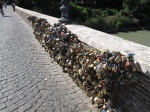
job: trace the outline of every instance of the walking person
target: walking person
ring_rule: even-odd
[[[7,8],[7,4],[4,0],[4,4],[5,8]]]
[[[16,3],[12,2],[13,11],[15,12],[15,4]]]
[[[3,6],[1,0],[0,3],[0,11],[2,15],[3,17],[4,15]]]

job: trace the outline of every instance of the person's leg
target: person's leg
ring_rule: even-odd
[[[0,12],[3,16],[2,10],[3,9],[0,9]]]
[[[1,15],[2,13],[0,8],[0,10]]]
[[[1,11],[2,16],[4,16],[4,12],[2,8]]]
[[[13,3],[12,6],[14,13],[15,11],[15,7]]]
[[[13,5],[13,9],[15,13],[15,5]]]

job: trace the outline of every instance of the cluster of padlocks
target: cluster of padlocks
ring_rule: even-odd
[[[68,72],[69,75],[78,86],[81,87],[90,98],[93,104],[102,109],[103,112],[107,111],[108,112],[111,110],[110,103],[110,101],[114,77],[122,84],[124,84],[134,82],[137,80],[135,74],[137,70],[137,65],[134,59],[134,57],[132,53],[127,56],[124,55],[119,52],[111,52],[108,50],[102,50],[100,51],[92,48],[88,48],[84,47],[84,44],[78,40],[77,35],[74,34],[69,31],[64,24],[55,24],[52,26],[48,23],[46,19],[44,19],[33,17],[29,17],[28,19],[32,22],[34,30],[34,34],[36,38],[42,45],[52,58],[54,58],[57,62],[62,68],[64,72]]]

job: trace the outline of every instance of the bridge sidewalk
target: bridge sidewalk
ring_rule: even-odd
[[[81,89],[77,87],[77,86],[67,74],[63,73],[61,67],[49,57],[49,55],[41,46],[36,40],[32,32],[32,30],[13,10],[11,6],[6,9],[4,9],[5,17],[0,17],[0,112],[25,112],[23,111],[30,112],[88,112],[94,112],[98,111],[94,108],[93,110],[90,109],[91,103],[88,97],[83,93]]]

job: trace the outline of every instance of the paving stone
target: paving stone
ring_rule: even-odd
[[[61,107],[54,106],[54,112],[61,112]]]
[[[19,102],[20,99],[18,97],[14,97],[16,98],[12,99],[12,101],[14,104],[18,102]]]
[[[43,106],[39,108],[40,111],[45,112],[45,111],[47,108],[48,107],[43,107]]]
[[[73,89],[72,89],[67,92],[70,94],[77,92]]]
[[[20,99],[21,100],[27,96],[25,94],[21,94],[18,96]]]
[[[61,102],[61,106],[63,107],[67,107],[69,104],[68,100],[64,100],[62,101]]]
[[[5,92],[4,94],[3,92],[3,97],[5,97],[9,96],[9,92]],[[1,95],[0,96],[2,99]]]
[[[60,107],[61,105],[61,101],[54,101],[54,106],[56,106]]]
[[[71,99],[72,100],[79,97],[79,95],[75,93],[72,93],[71,95],[70,93]]]
[[[0,110],[4,109],[6,106],[4,103],[1,103],[0,106]]]
[[[43,95],[44,94],[40,94],[40,93],[36,95],[35,98],[36,99],[40,99]]]
[[[15,91],[11,90],[7,92],[9,92],[9,94],[13,94],[14,92]]]
[[[92,112],[99,112],[97,108],[93,108],[95,109],[91,109]]]
[[[55,83],[54,81],[51,85],[51,87],[56,87],[57,85],[56,81]]]
[[[68,107],[68,112],[76,112],[71,108],[73,107]]]
[[[3,96],[2,94],[0,90],[0,100]]]
[[[49,107],[43,112],[54,112],[54,108],[53,107]]]
[[[57,101],[60,101],[61,99],[61,94],[57,92],[53,92],[55,93],[54,96]]]
[[[54,92],[50,89],[51,90],[46,90],[46,94],[48,97],[52,95],[53,93]]]
[[[91,110],[87,109],[88,110],[83,110],[79,112],[93,112]]]
[[[88,108],[88,106],[86,104],[82,103],[83,104],[79,104],[80,109],[83,110],[87,110]]]
[[[15,104],[11,105],[8,107],[11,112],[14,111],[19,108],[19,106]]]
[[[11,100],[7,100],[5,103],[8,108],[9,106],[13,105],[13,102]]]
[[[32,100],[30,99],[34,98],[32,97],[28,95],[29,96],[24,97],[23,100],[27,102]]]
[[[68,112],[68,108],[66,107],[61,107],[61,112]]]
[[[0,110],[0,112],[9,112],[11,111],[7,108],[3,108],[5,109]]]
[[[27,110],[31,108],[32,108],[33,105],[29,104],[31,103],[26,103],[24,106],[26,109]]]
[[[37,112],[38,109],[33,107],[32,108],[27,111],[29,112]]]
[[[82,101],[81,98],[76,98],[76,99],[78,103],[78,104],[83,103],[83,99]]]
[[[31,93],[36,94],[40,93],[39,92],[39,91],[40,90],[36,89]]]
[[[18,108],[19,112],[23,112],[27,109],[24,107],[20,107]]]
[[[75,87],[74,89],[76,92],[82,89],[78,87]]]
[[[61,96],[68,95],[68,93],[65,89],[64,91],[59,91],[61,92]]]
[[[54,101],[55,99],[53,95],[49,96],[48,96],[47,100],[48,98],[48,101]]]
[[[2,97],[4,98],[0,99],[0,103],[4,103],[8,100],[7,97]]]
[[[89,103],[90,102],[90,98],[86,98],[84,99],[83,100],[84,103]]]
[[[75,107],[75,112],[80,112],[81,110],[78,106],[76,109]]]
[[[72,106],[75,106],[79,104],[77,100],[72,100],[70,101]]]
[[[83,93],[79,95],[82,100],[83,100],[88,97]]]
[[[21,100],[15,104],[19,105],[19,107],[20,107],[26,104],[27,103],[23,100]]]
[[[8,100],[9,98],[10,100],[15,98],[16,97],[18,96],[14,93],[15,94],[11,94],[8,96]]]

